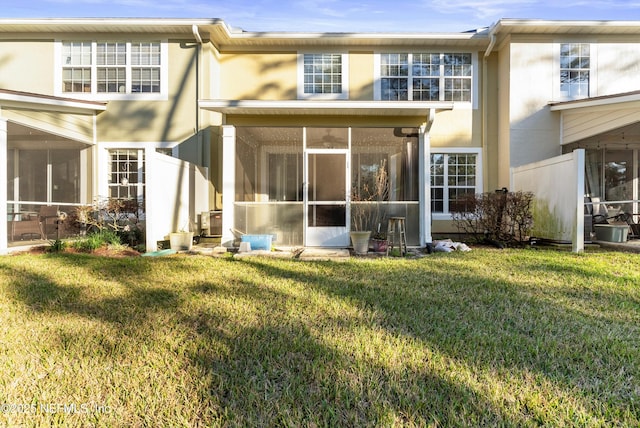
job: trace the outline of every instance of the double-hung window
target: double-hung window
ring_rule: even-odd
[[[140,201],[144,200],[145,175],[144,160],[144,150],[138,149],[114,149],[109,151],[109,197],[117,199],[131,199]]]
[[[563,97],[571,99],[584,98],[589,96],[590,66],[590,45],[587,43],[564,43],[560,45],[560,90]]]
[[[384,100],[450,101],[470,102],[472,98],[473,68],[473,59],[471,53],[381,53],[379,57],[379,99]]]
[[[480,173],[480,153],[470,150],[468,151],[433,153],[431,155],[431,209],[433,214],[447,214],[454,208],[460,208],[454,205],[459,202],[460,198],[468,194],[475,194],[481,192]]]
[[[299,56],[298,91],[298,98],[317,98],[344,99],[348,98],[348,90],[347,67],[348,57],[346,54],[338,53],[304,53]]]
[[[89,94],[93,96],[110,98],[125,97],[131,94],[148,94],[145,96],[155,96],[166,95],[165,87],[167,76],[166,44],[158,41],[63,41],[58,44],[59,51],[61,78],[56,95],[64,96],[82,94]]]
[[[126,43],[118,42],[101,42],[96,44],[97,54],[96,60],[97,64],[97,92],[104,93],[125,93],[127,88],[126,83]]]
[[[69,93],[77,93],[92,92],[92,42],[64,42],[62,45],[62,92]]]

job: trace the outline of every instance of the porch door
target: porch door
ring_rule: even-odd
[[[347,210],[348,156],[348,150],[322,149],[308,150],[306,154],[306,173],[305,182],[307,183],[305,195],[305,246],[331,247],[347,247],[349,242]]]

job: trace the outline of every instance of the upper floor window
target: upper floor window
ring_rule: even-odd
[[[167,71],[162,67],[166,67],[166,48],[163,43],[156,41],[139,42],[125,41],[64,41],[59,44],[60,52],[60,85],[56,95],[82,94],[99,95],[105,95],[109,98],[144,93],[157,96],[166,92],[163,86],[166,82]]]
[[[560,90],[563,97],[572,98],[570,99],[589,97],[590,65],[590,45],[583,43],[566,43],[560,45]]]
[[[298,91],[299,98],[306,98],[315,97],[337,99],[346,99],[348,96],[347,83],[347,55],[339,53],[307,53],[300,55]]]
[[[471,102],[472,96],[473,61],[471,53],[384,53],[379,55],[379,99],[384,100],[452,101]]]

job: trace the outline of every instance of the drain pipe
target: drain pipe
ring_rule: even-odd
[[[488,185],[488,147],[487,149],[488,141],[488,113],[487,115],[488,107],[488,59],[496,43],[496,32],[499,24],[494,24],[489,30],[490,42],[484,54],[483,59],[482,88],[482,152],[483,187]]]
[[[204,145],[202,139],[202,135],[200,131],[201,113],[199,105],[199,101],[201,97],[201,67],[200,60],[201,56],[203,41],[197,25],[193,23],[192,28],[192,32],[196,41],[197,41],[198,45],[196,52],[196,124],[195,131],[197,135],[200,157],[201,155],[201,164],[208,165],[208,159],[205,163],[205,154]]]

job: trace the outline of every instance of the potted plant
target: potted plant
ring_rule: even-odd
[[[386,215],[386,204],[388,200],[388,178],[386,170],[386,160],[383,159],[377,169],[374,177],[372,177],[371,183],[364,182],[360,187],[353,185],[351,210],[352,214],[352,225],[351,240],[356,254],[366,254],[368,251],[372,235],[374,238],[373,243],[375,251],[386,251],[386,235],[381,230],[381,226]],[[384,250],[379,250],[380,246],[384,246]]]
[[[371,241],[374,252],[386,252],[388,244],[386,232],[377,231],[371,235]]]
[[[170,242],[170,249],[177,251],[187,251],[191,250],[193,243],[194,232],[189,230],[186,223],[185,226],[176,232],[172,232],[169,234]],[[190,226],[191,222],[189,219],[188,223]]]

